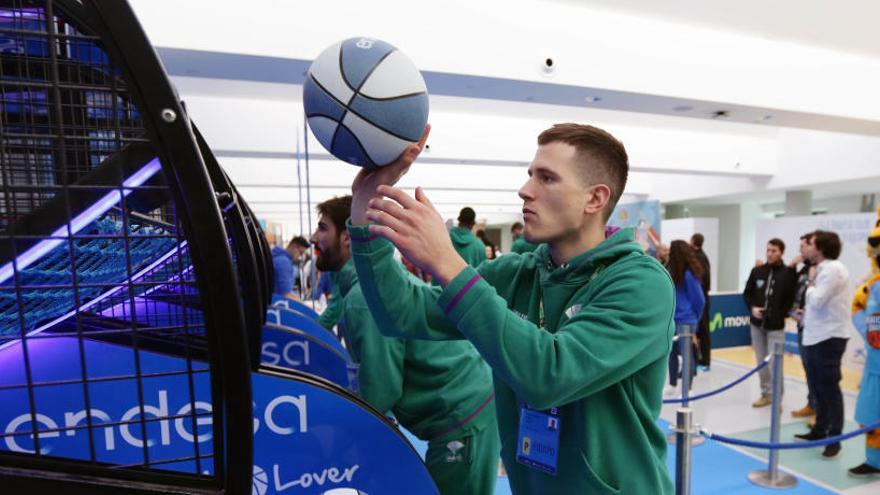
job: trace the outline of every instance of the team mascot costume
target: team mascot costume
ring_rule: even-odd
[[[866,360],[859,395],[857,400],[855,418],[862,425],[872,424],[880,420],[880,209],[878,209],[878,220],[868,238],[867,252],[872,264],[872,276],[856,290],[852,305],[853,322],[866,341]],[[876,429],[866,435],[866,463],[851,469],[850,474],[858,476],[871,476],[880,475],[880,429]]]

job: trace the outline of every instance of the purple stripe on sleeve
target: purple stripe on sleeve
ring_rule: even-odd
[[[359,237],[351,236],[351,241],[355,243],[364,243],[369,242],[376,239],[380,237],[378,234],[371,234],[370,236],[366,237]]]
[[[462,421],[440,432],[431,435],[431,440],[435,440],[445,435],[465,426],[470,422],[481,412],[494,400],[495,396],[494,391],[480,406]]]
[[[479,280],[480,276],[475,274],[464,286],[461,290],[450,302],[445,309],[444,312],[447,315],[452,311],[455,306],[474,284]]]

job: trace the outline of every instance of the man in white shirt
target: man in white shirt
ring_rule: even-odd
[[[808,433],[795,435],[798,439],[810,441],[842,434],[844,414],[842,395],[839,384],[841,377],[840,364],[850,333],[851,322],[849,292],[849,272],[838,259],[841,249],[841,241],[836,233],[818,230],[811,234],[804,254],[816,269],[810,268],[810,278],[805,297],[803,344],[806,355],[807,381],[815,396],[816,407],[816,423]],[[839,454],[841,447],[838,442],[825,447],[822,457],[833,458]]]

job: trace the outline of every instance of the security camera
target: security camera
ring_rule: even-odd
[[[552,57],[546,57],[541,64],[541,71],[545,74],[550,74],[554,72],[556,63]]]

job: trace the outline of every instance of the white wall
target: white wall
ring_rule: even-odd
[[[717,282],[717,290],[722,292],[727,291],[739,291],[744,287],[745,279],[741,279],[739,272],[740,256],[740,205],[689,205],[688,210],[690,215],[700,218],[716,218],[718,222],[719,236],[718,234],[719,243],[717,269],[715,270]]]
[[[701,233],[704,237],[703,250],[710,262],[711,282],[711,292],[718,291],[719,247],[719,218],[682,218],[679,219],[662,220],[661,230],[662,242],[668,245],[674,240],[680,239],[688,242],[694,233]]]

